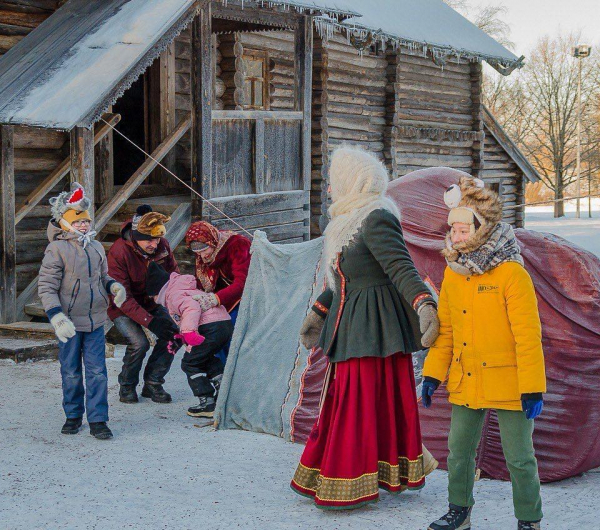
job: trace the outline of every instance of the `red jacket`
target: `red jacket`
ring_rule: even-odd
[[[142,326],[147,327],[153,317],[148,313],[158,305],[146,293],[146,274],[149,263],[153,261],[161,265],[168,273],[180,271],[166,238],[161,238],[155,254],[151,256],[144,254],[141,250],[130,238],[131,220],[123,224],[121,231],[121,237],[112,246],[108,254],[108,268],[110,276],[126,288],[127,299],[120,308],[117,308],[112,301],[108,311],[109,318],[114,321],[118,316],[127,316]]]
[[[216,286],[215,293],[224,307],[230,312],[239,304],[245,285],[250,264],[250,251],[251,243],[246,237],[239,235],[233,235],[225,244],[217,256],[211,267],[219,271],[219,278]]]

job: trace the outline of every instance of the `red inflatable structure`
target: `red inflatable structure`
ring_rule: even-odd
[[[548,385],[543,414],[536,422],[534,439],[541,480],[547,482],[564,479],[600,466],[600,337],[600,258],[556,236],[517,228],[516,233],[525,263],[536,287],[541,318]],[[390,185],[389,195],[400,207],[405,238],[416,265],[423,277],[428,277],[439,291],[446,263],[440,254],[447,228],[448,209],[443,201],[443,193],[451,185],[458,182],[462,172],[447,168],[431,168],[410,173]],[[316,417],[325,363],[320,353],[315,353],[303,377],[303,392],[293,420],[294,440],[305,441]],[[445,469],[450,418],[450,406],[443,388],[436,393],[432,408],[420,408],[424,443]],[[509,478],[502,452],[497,418],[492,411],[486,419],[478,456],[478,466],[484,476],[505,480]]]

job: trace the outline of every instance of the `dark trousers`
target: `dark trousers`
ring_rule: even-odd
[[[195,396],[214,396],[215,388],[210,384],[210,379],[222,374],[224,368],[223,364],[216,355],[231,338],[233,331],[233,324],[228,320],[202,325],[198,328],[198,333],[204,336],[205,340],[201,345],[193,347],[189,352],[185,352],[181,365],[182,369],[187,376],[190,387]]]
[[[108,399],[107,372],[105,358],[105,340],[104,327],[102,326],[92,332],[78,332],[65,343],[59,342],[59,357],[62,381],[63,399],[63,408],[67,418],[81,418],[87,408],[88,422],[103,422],[108,421]],[[82,362],[85,368],[85,389],[83,379]]]
[[[150,348],[150,344],[142,326],[126,316],[121,316],[114,319],[114,324],[125,340],[127,345],[123,361],[123,367],[118,379],[121,386],[136,386],[139,382],[139,375],[146,354]],[[145,383],[164,384],[164,378],[171,366],[174,357],[167,349],[168,341],[159,339],[156,343],[146,365],[143,378]],[[158,306],[149,313],[153,316],[158,316],[166,318],[170,318],[169,314],[163,306]]]

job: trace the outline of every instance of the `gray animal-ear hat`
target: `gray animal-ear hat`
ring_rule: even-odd
[[[88,210],[91,206],[91,200],[86,197],[84,188],[78,183],[75,182],[71,184],[71,191],[66,191],[62,192],[57,196],[50,199],[49,202],[52,207],[51,214],[54,221],[60,225],[63,230],[71,230],[71,226],[73,222],[83,219],[92,220]]]

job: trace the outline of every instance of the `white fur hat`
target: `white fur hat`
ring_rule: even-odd
[[[333,152],[329,173],[332,200],[336,201],[342,197],[349,195],[364,194],[382,194],[386,191],[389,180],[388,172],[382,162],[377,159],[374,155],[362,149],[354,147],[340,147]]]

